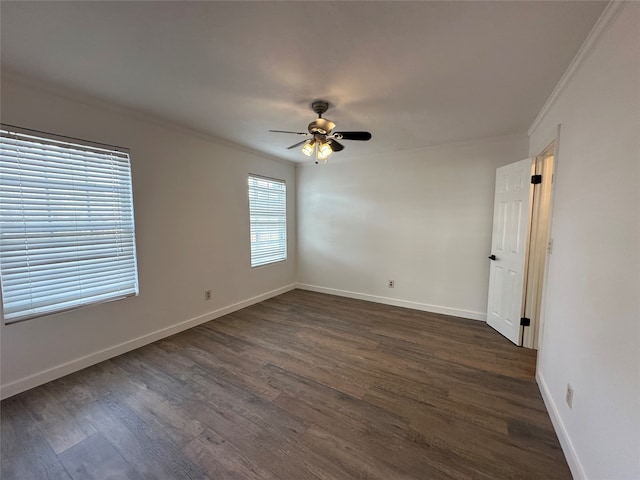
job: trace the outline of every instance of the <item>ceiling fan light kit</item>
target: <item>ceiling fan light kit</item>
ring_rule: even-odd
[[[311,156],[314,152],[315,148],[315,140],[311,140],[306,142],[302,148],[302,152],[307,156]]]
[[[330,120],[321,117],[329,109],[329,102],[322,100],[317,100],[311,103],[311,109],[318,115],[318,119],[311,122],[308,126],[308,133],[277,130],[268,130],[271,132],[303,135],[311,137],[286,148],[291,149],[302,145],[302,153],[310,157],[316,154],[316,165],[321,159],[325,163],[328,161],[328,157],[334,152],[338,152],[346,148],[337,140],[353,140],[366,141],[372,138],[371,132],[360,131],[342,132],[332,132],[337,125]]]

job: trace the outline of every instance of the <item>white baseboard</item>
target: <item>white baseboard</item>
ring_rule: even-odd
[[[542,376],[539,371],[536,374],[536,379],[545,405],[553,425],[555,431],[572,474],[575,480],[586,480],[587,477],[571,440],[562,420],[556,405]]]
[[[379,296],[313,285],[297,283],[295,287],[300,289],[305,290],[368,301],[418,310],[482,321],[486,321],[486,313],[441,306]]]
[[[159,340],[241,309],[295,289],[296,284],[291,284],[207,313],[164,328],[90,354],[36,373],[0,386],[0,398],[4,399],[90,366]]]

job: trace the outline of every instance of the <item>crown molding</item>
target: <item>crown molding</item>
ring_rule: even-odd
[[[291,166],[295,166],[295,162],[267,154],[216,136],[206,132],[189,127],[162,117],[153,115],[143,111],[74,91],[54,83],[50,83],[43,80],[17,73],[3,68],[2,77],[20,84],[80,103],[111,111],[142,121],[154,124],[172,130],[254,155]]]
[[[567,85],[579,68],[589,55],[600,38],[620,12],[626,1],[622,0],[612,0],[608,4],[590,32],[547,100],[526,133],[530,136],[551,108]]]
[[[527,133],[518,133],[494,136],[475,139],[471,139],[440,143],[427,145],[419,147],[409,148],[374,154],[360,154],[349,156],[348,159],[353,161],[362,160],[370,161],[378,158],[387,159],[391,155],[413,155],[423,152],[445,150],[477,146],[503,142],[520,140],[525,141],[527,138]],[[295,168],[310,167],[318,167],[313,161],[309,162],[294,162]],[[336,163],[346,161],[346,159],[330,157],[329,162]]]

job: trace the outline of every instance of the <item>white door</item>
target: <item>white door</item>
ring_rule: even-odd
[[[520,338],[522,305],[527,243],[530,213],[531,191],[531,173],[532,159],[526,159],[497,169],[492,242],[488,306],[487,313],[487,323],[496,330],[517,345],[521,344]]]

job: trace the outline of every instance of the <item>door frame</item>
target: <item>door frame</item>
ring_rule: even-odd
[[[554,194],[559,144],[559,127],[556,138],[533,159],[532,174],[543,174],[543,183],[534,185],[530,214],[529,237],[527,244],[527,249],[523,295],[523,317],[531,319],[529,328],[523,328],[522,337],[522,347],[539,350],[542,343],[542,335],[544,327],[544,313],[549,257],[552,253],[553,241],[551,233]],[[541,212],[542,207],[545,211]]]

